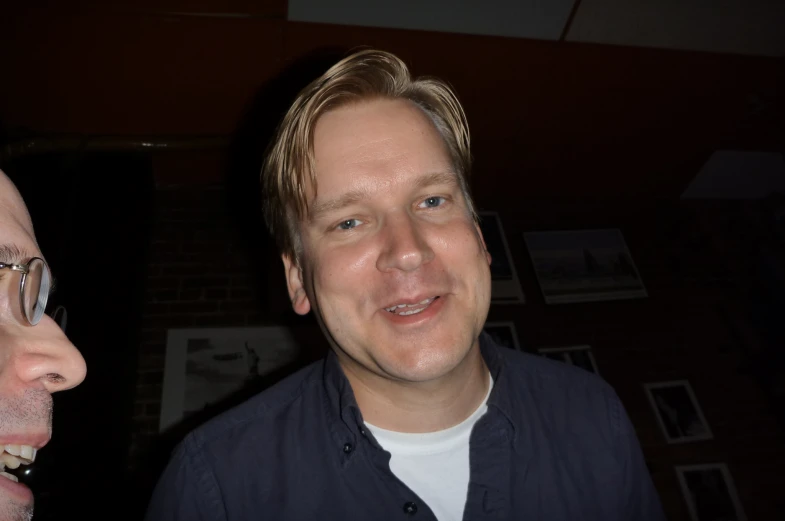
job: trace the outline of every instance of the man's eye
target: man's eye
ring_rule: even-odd
[[[337,227],[342,230],[349,230],[359,225],[359,220],[355,219],[349,219],[339,223]]]
[[[440,206],[445,202],[445,198],[440,196],[435,196],[424,199],[420,206],[426,208],[432,208]]]

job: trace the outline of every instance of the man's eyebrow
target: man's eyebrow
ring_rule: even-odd
[[[415,183],[415,188],[419,189],[435,185],[458,185],[458,177],[454,172],[448,171],[446,172],[436,172],[420,176]]]
[[[25,259],[33,257],[27,251],[20,248],[14,244],[8,243],[6,244],[0,244],[0,262],[7,264],[16,264],[21,262]]]
[[[340,210],[357,202],[367,197],[368,195],[368,190],[356,189],[348,192],[338,197],[314,204],[309,213],[311,222],[319,219],[322,215]]]
[[[11,264],[18,264],[28,260],[36,256],[25,249],[11,243],[7,243],[5,244],[0,244],[0,263]],[[50,298],[57,286],[57,280],[51,272],[50,269],[50,277],[51,277],[49,293]],[[3,274],[0,271],[0,276]]]
[[[340,210],[368,197],[368,190],[356,189],[348,192],[338,197],[321,202],[317,202],[310,211],[310,221],[318,220],[322,215]],[[435,172],[419,176],[414,183],[414,189],[417,190],[430,186],[442,184],[457,185],[458,183],[457,175],[452,172]]]

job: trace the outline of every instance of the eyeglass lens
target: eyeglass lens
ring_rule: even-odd
[[[30,264],[25,280],[22,297],[25,315],[31,324],[37,324],[44,314],[51,284],[51,277],[49,271],[44,262],[40,259],[34,259]]]

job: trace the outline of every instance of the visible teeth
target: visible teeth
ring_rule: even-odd
[[[11,454],[7,453],[1,453],[0,458],[5,464],[8,468],[15,469],[20,466],[21,462],[17,457]]]
[[[418,309],[409,311],[405,311],[397,314],[402,315],[406,316],[416,314],[421,312],[424,311],[425,308],[421,308],[423,309]]]
[[[428,298],[418,303],[414,304],[401,304],[395,305],[385,309],[388,311],[393,312],[397,309],[402,308],[419,306],[429,304],[436,298],[434,297]],[[401,312],[400,315],[409,315],[414,313]]]
[[[4,476],[4,477],[9,479],[13,481],[18,483],[18,478],[15,476],[5,472],[0,472],[0,476]]]
[[[37,454],[37,449],[26,445],[21,445],[21,452],[20,456],[25,459],[31,462],[35,461],[35,458]]]
[[[22,463],[27,464],[34,462],[37,454],[37,449],[27,445],[9,444],[2,447],[7,455],[16,456]]]
[[[21,455],[21,445],[11,444],[9,444],[4,446],[4,450],[8,453],[17,456]]]

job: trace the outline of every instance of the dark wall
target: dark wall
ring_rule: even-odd
[[[503,189],[509,176],[522,176],[528,196],[613,195],[678,195],[715,147],[780,148],[784,125],[785,67],[780,59],[493,37],[287,22],[283,0],[266,1],[252,6],[190,0],[132,7],[124,0],[103,8],[100,2],[74,1],[37,9],[18,4],[0,16],[0,46],[14,51],[5,55],[0,93],[0,127],[9,138],[42,133],[135,136],[232,135],[249,110],[268,101],[257,96],[269,81],[313,51],[329,49],[344,52],[359,46],[376,46],[400,54],[417,74],[437,75],[451,82],[464,102],[472,128],[477,167],[485,182],[477,189],[498,198],[515,198]],[[209,13],[234,8],[247,17],[185,16],[176,12]],[[195,173],[161,172],[181,178]],[[218,181],[222,173],[212,170],[210,177]]]

